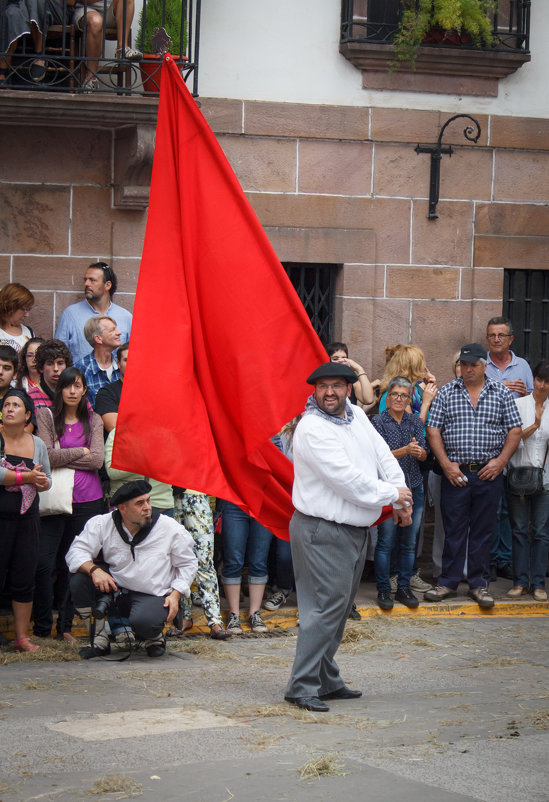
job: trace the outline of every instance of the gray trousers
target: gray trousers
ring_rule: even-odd
[[[340,524],[304,515],[296,511],[292,517],[289,528],[299,613],[299,628],[295,660],[285,694],[289,698],[320,696],[341,688],[344,684],[334,657],[342,638],[347,618],[360,583],[366,557],[367,528]]]

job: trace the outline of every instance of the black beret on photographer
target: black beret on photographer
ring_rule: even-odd
[[[136,480],[124,484],[115,492],[111,498],[111,505],[115,506],[151,492],[151,485],[145,480]]]

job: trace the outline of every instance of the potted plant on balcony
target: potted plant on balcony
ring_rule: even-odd
[[[187,27],[185,18],[182,25],[183,3],[179,0],[148,0],[144,4],[140,14],[137,41],[144,54],[141,66],[144,93],[158,94],[160,89],[162,59],[165,52],[170,52],[181,65],[188,60],[181,54],[185,52],[187,41]],[[163,35],[162,28],[166,32],[167,36]],[[181,38],[183,33],[183,42]]]
[[[478,47],[492,45],[493,41],[491,12],[495,9],[498,0],[402,0],[402,14],[393,43],[395,51],[396,63],[408,62],[413,66],[418,55],[421,44],[442,44],[449,45],[472,44]]]

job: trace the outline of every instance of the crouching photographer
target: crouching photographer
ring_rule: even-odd
[[[108,654],[110,650],[109,638],[105,628],[105,618],[109,613],[127,619],[136,639],[143,642],[149,657],[160,657],[165,653],[164,625],[172,621],[178,610],[181,597],[190,595],[190,586],[197,572],[197,559],[194,553],[192,538],[185,528],[170,517],[152,511],[150,500],[151,485],[142,479],[122,485],[111,499],[111,505],[117,507],[113,512],[91,518],[73,542],[66,556],[67,564],[71,573],[70,584],[72,599],[78,613],[90,629],[91,648],[83,656],[90,657]],[[101,551],[104,563],[94,562]]]

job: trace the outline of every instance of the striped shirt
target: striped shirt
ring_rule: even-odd
[[[453,462],[463,463],[470,462],[487,462],[501,453],[509,430],[523,425],[513,398],[506,386],[486,377],[475,410],[462,378],[457,378],[439,389],[431,407],[428,428],[439,428],[448,458]]]

